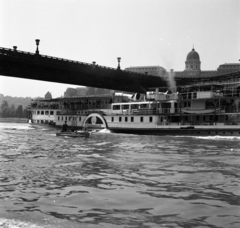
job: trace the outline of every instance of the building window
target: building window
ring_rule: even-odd
[[[50,115],[54,115],[54,111],[50,111]]]
[[[79,117],[79,121],[81,121],[81,117]]]
[[[71,117],[69,117],[69,121],[71,121]]]
[[[60,118],[58,115],[58,120],[59,122]]]
[[[149,117],[149,122],[152,122],[153,120],[153,118],[151,117]]]
[[[134,122],[134,117],[131,117],[131,122]]]
[[[114,118],[113,116],[111,121],[114,122]]]
[[[122,120],[122,117],[119,117],[119,122],[123,121]]]
[[[41,111],[41,115],[44,115],[44,111]]]
[[[125,122],[128,122],[128,117],[125,117]]]
[[[143,122],[143,117],[140,117],[140,122]]]

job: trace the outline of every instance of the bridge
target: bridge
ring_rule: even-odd
[[[40,40],[36,40],[37,48],[35,53],[26,52],[17,50],[16,46],[11,49],[0,47],[0,75],[21,78],[53,82],[100,88],[137,93],[145,93],[151,89],[158,87],[167,87],[168,83],[166,80],[160,77],[144,74],[126,71],[120,69],[120,58],[118,58],[118,65],[117,69],[98,65],[94,61],[92,64],[76,61],[39,54],[38,45]],[[240,82],[240,71],[236,72],[219,75],[213,77],[181,78],[175,78],[177,86],[194,84],[217,83],[225,81]]]
[[[118,68],[111,68],[97,65],[94,61],[92,64],[76,61],[39,54],[38,47],[36,53],[20,51],[14,45],[13,49],[0,48],[0,75],[5,76],[29,79],[77,85],[116,90],[120,91],[145,93],[149,88],[158,86],[163,87],[167,87],[167,82],[163,79],[159,77],[144,74],[125,71],[120,69],[120,58]]]

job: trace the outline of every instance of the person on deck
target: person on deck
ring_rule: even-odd
[[[62,132],[68,131],[68,127],[67,122],[66,120],[62,127]]]

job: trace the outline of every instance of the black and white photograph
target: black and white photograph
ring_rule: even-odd
[[[240,228],[240,0],[0,0],[0,228]]]

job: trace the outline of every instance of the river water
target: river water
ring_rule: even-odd
[[[217,136],[205,137],[147,136],[120,134],[114,134],[104,130],[98,133],[92,134],[90,138],[78,138],[56,137],[55,130],[46,128],[38,129],[33,128],[27,124],[14,124],[0,123],[0,227],[7,228],[61,228],[90,227],[131,228],[136,227],[151,228],[155,227],[214,228],[240,228],[240,137],[223,137]]]

